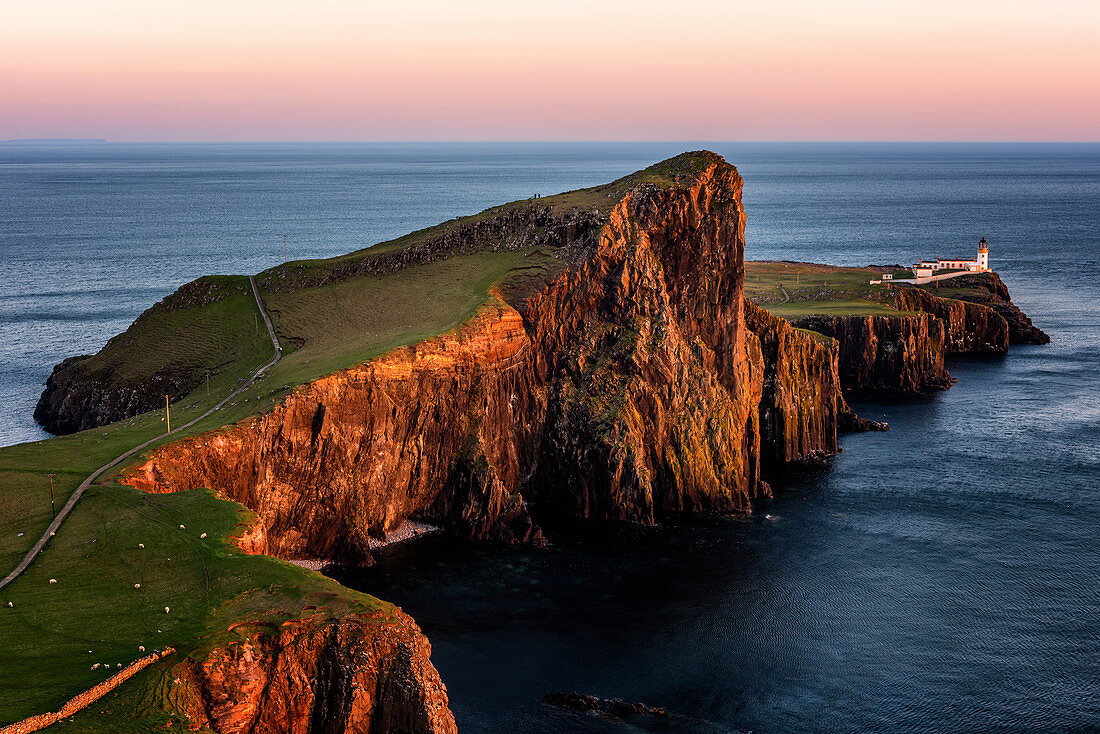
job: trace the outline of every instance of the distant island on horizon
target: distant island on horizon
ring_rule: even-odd
[[[0,143],[104,143],[109,141],[104,138],[24,138],[22,139],[10,139],[0,140]]]

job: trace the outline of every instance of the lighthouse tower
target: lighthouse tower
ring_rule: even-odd
[[[984,272],[989,271],[989,264],[988,245],[985,238],[983,237],[978,244],[977,255],[978,272]]]

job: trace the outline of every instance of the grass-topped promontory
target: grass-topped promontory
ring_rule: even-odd
[[[316,606],[315,614],[339,615],[351,610],[388,610],[388,604],[343,588],[323,576],[274,559],[241,554],[228,539],[245,519],[243,509],[203,490],[152,496],[116,483],[110,473],[91,487],[28,571],[0,591],[0,725],[53,709],[149,651],[173,645],[184,656],[230,640],[235,622],[277,623]],[[607,185],[499,206],[337,258],[286,263],[255,276],[262,298],[284,349],[282,360],[212,416],[150,447],[268,411],[294,387],[460,326],[491,298],[495,286],[512,302],[530,295],[572,263],[626,192],[637,185],[687,185],[718,158],[706,152],[679,156]],[[172,423],[177,427],[204,413],[274,355],[246,276],[217,276],[198,280],[152,308],[96,355],[80,360],[85,375],[124,385],[138,384],[154,375],[172,375],[188,394],[173,396]],[[48,474],[53,473],[58,508],[90,472],[166,429],[160,409],[97,428],[40,442],[0,449],[0,561],[6,574],[44,531],[51,517]],[[59,731],[162,731],[172,713],[165,708],[167,662],[156,664],[71,721],[60,724]],[[560,246],[533,246],[551,226],[582,234]],[[360,267],[386,257],[386,268]],[[400,257],[421,246],[416,258]]]
[[[215,428],[270,410],[293,387],[457,327],[485,303],[490,286],[500,285],[507,298],[529,294],[562,270],[570,254],[532,245],[523,238],[539,239],[542,229],[555,223],[597,231],[613,207],[630,189],[643,185],[661,187],[688,185],[720,158],[708,152],[682,154],[608,184],[536,199],[512,202],[334,258],[288,262],[258,274],[255,278],[284,349],[284,358],[259,381],[210,418],[195,426],[189,433]],[[211,276],[188,284],[137,319],[126,332],[111,340],[98,354],[81,360],[78,367],[86,377],[124,386],[167,376],[191,392],[172,395],[181,425],[185,416],[209,407],[267,359],[271,350],[245,276]],[[159,420],[155,415],[128,419],[134,427]]]

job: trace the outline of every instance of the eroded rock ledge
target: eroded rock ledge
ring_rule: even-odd
[[[208,727],[222,734],[319,734],[337,731],[347,734],[452,734],[458,730],[448,707],[447,691],[430,661],[430,644],[411,619],[398,609],[394,620],[364,613],[339,619],[297,619],[284,623],[281,628],[237,626],[239,641],[213,649],[200,659],[190,658],[176,665],[170,673],[175,682],[169,691],[173,705],[188,717],[193,727]]]
[[[946,389],[954,383],[945,365],[946,356],[963,354],[1005,354],[1014,343],[1048,343],[1049,339],[1011,300],[1007,288],[994,272],[960,277],[951,283],[966,290],[960,298],[943,298],[919,287],[901,287],[884,292],[879,298],[903,313],[898,315],[854,316],[802,316],[791,321],[796,326],[835,338],[839,345],[838,369],[842,388],[849,391],[897,394],[913,394]]]

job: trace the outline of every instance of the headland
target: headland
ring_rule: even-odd
[[[0,636],[15,643],[0,678],[3,723],[51,710],[105,676],[95,663],[130,664],[142,647],[176,649],[129,681],[107,709],[89,708],[68,725],[76,732],[202,726],[217,732],[321,731],[325,721],[349,730],[453,731],[454,722],[425,637],[399,609],[278,559],[370,564],[372,546],[410,520],[429,523],[464,538],[512,543],[543,544],[542,517],[653,524],[685,514],[744,513],[771,491],[768,476],[788,465],[828,463],[840,431],[885,428],[854,416],[845,399],[846,390],[907,394],[950,386],[944,356],[964,352],[1004,353],[1014,341],[1042,340],[993,273],[953,279],[950,290],[870,284],[874,270],[791,263],[746,263],[740,175],[720,157],[706,151],[684,154],[604,186],[503,205],[334,259],[286,263],[255,276],[286,355],[259,380],[185,434],[159,440],[119,474],[93,486],[35,564],[0,595]],[[54,472],[62,498],[100,461],[163,431],[161,406],[167,394],[180,421],[200,415],[272,357],[246,277],[218,276],[189,283],[149,310],[97,354],[65,361],[53,373],[35,415],[47,426],[72,435],[0,450],[0,492],[14,512],[2,525],[27,529],[0,550],[14,560],[49,520],[48,504],[13,501],[31,484]],[[35,632],[45,626],[61,633],[45,639]],[[106,608],[117,624],[99,624]]]

